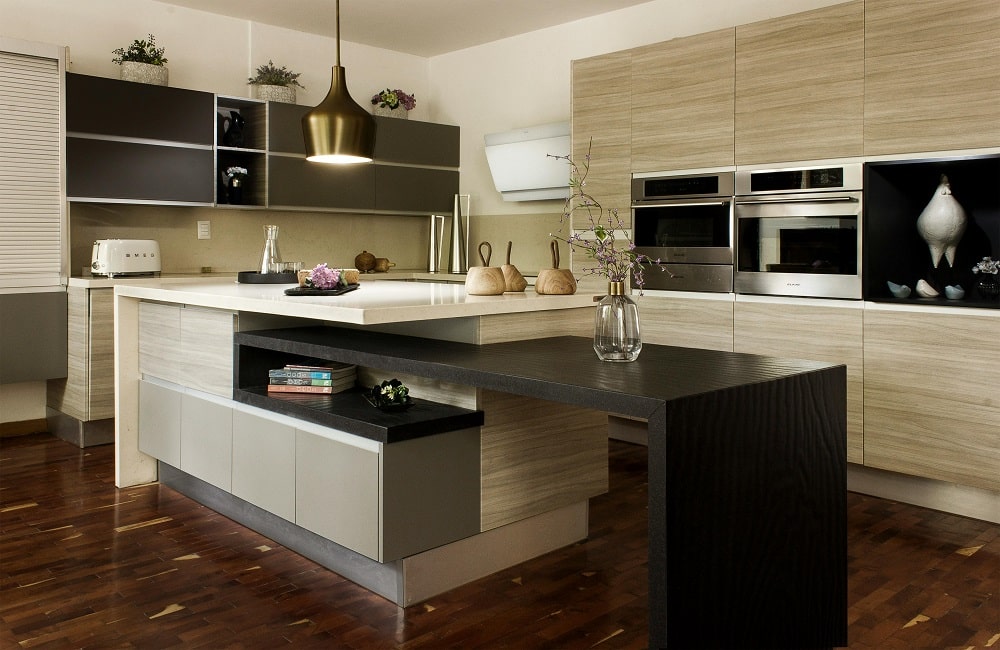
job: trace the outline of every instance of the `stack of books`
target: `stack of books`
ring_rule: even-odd
[[[268,392],[333,394],[341,392],[354,387],[357,376],[356,366],[345,364],[330,363],[322,365],[287,365],[282,368],[269,370]]]

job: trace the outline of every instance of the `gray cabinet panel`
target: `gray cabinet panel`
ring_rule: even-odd
[[[67,326],[68,312],[66,291],[57,292],[0,294],[0,384],[41,380],[65,377],[67,373]]]
[[[454,196],[459,190],[459,175],[457,171],[376,165],[375,170],[375,209],[380,210],[387,210],[409,212],[433,212],[450,214],[454,205]]]
[[[296,524],[372,559],[379,560],[379,462],[378,453],[349,445],[298,429],[296,436]]]
[[[289,521],[295,522],[295,428],[266,418],[235,409],[233,416],[232,494]]]
[[[311,110],[311,107],[277,102],[268,102],[268,151],[305,155],[304,139],[301,122],[302,117]]]
[[[175,467],[179,467],[181,463],[181,393],[147,381],[143,380],[139,384],[139,397],[138,446],[141,451]]]
[[[215,128],[214,117],[214,94],[185,89],[122,81],[108,78],[69,73],[66,76],[66,131],[113,136],[151,139],[209,145],[213,144]]]
[[[283,156],[269,156],[269,205],[273,207],[284,206],[369,210],[375,207],[375,171],[373,165],[330,165],[308,162],[303,158]]]
[[[458,167],[460,163],[460,129],[456,126],[377,116],[375,119],[377,124],[375,158],[376,162],[388,162],[447,167]]]
[[[66,150],[67,168],[67,195],[71,198],[100,198],[151,201],[213,203],[215,186],[213,153],[211,149],[200,149],[95,139],[68,137]]]
[[[480,533],[481,504],[480,477],[480,432],[478,427],[410,440],[383,446],[382,459],[382,546],[379,560],[386,563]]]
[[[231,491],[232,464],[232,410],[230,406],[201,399],[184,393],[181,400],[181,438],[180,469],[217,487],[226,491]]]

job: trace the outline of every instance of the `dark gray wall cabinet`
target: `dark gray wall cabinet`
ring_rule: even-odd
[[[376,144],[374,165],[334,166],[306,162],[300,121],[311,107],[269,102],[268,142],[269,158],[269,206],[279,206],[386,211],[400,213],[451,212],[459,181],[460,127],[376,116]],[[302,161],[297,166],[292,160]]]
[[[210,118],[214,111],[215,99],[212,93],[149,85],[91,76],[68,73],[66,77],[67,195],[70,200],[213,204],[214,200],[214,123]]]
[[[214,125],[209,119],[214,109],[214,97],[212,93],[138,83],[71,73],[66,74],[66,131],[99,135],[159,140],[211,146],[214,142]]]
[[[369,211],[375,208],[375,167],[371,165],[358,165],[338,166],[307,162],[304,157],[276,155],[268,155],[269,190],[268,194],[269,206],[307,207],[319,209],[341,208],[363,211]]]
[[[450,213],[459,184],[459,127],[377,116],[376,155],[373,165],[336,166],[305,162],[301,119],[312,107],[223,96],[185,89],[156,86],[77,74],[67,74],[67,194],[71,201],[214,205],[233,203],[224,185],[224,171],[232,165],[248,168],[240,206],[409,214]],[[245,119],[245,138],[239,143],[225,142],[225,120],[235,110]]]

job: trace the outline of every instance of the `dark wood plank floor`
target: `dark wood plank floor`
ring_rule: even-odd
[[[643,648],[646,640],[646,448],[611,442],[611,493],[593,500],[590,539],[488,577],[404,611],[303,558],[164,487],[154,485],[116,490],[111,446],[82,450],[44,434],[0,440],[0,648],[407,648]],[[1000,526],[851,493],[849,497],[849,647],[861,649],[1000,648]]]

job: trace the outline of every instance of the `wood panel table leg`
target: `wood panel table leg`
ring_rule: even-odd
[[[840,367],[670,401],[649,419],[649,494],[650,648],[829,648],[846,644],[847,611],[846,504],[846,370]]]

